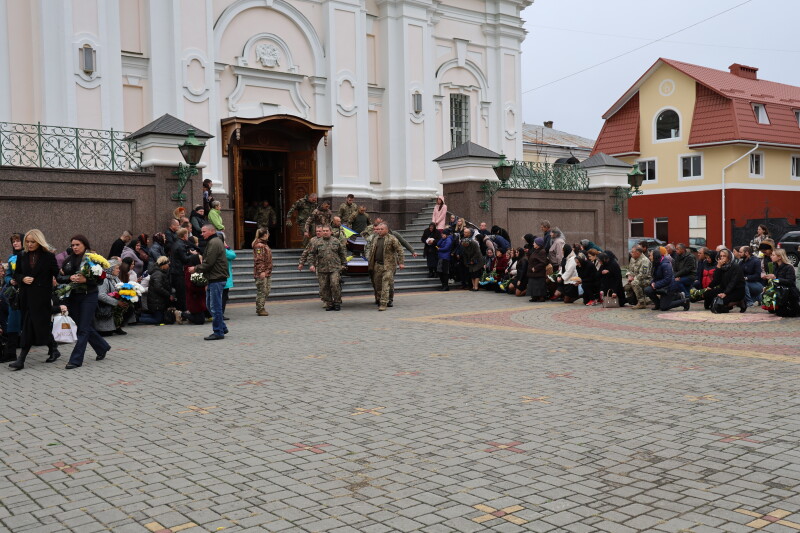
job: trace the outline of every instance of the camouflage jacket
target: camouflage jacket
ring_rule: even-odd
[[[337,238],[346,250],[347,238],[342,227],[335,227],[331,226],[332,233],[332,237]]]
[[[304,224],[313,211],[317,209],[318,205],[316,202],[312,202],[308,200],[308,194],[302,198],[296,201],[287,212],[286,219],[290,220],[292,215],[296,210],[297,214],[297,224]]]
[[[348,224],[350,223],[350,219],[355,216],[358,212],[358,205],[354,202],[349,205],[345,202],[340,205],[338,211],[338,215],[341,219],[343,223]]]
[[[651,261],[643,254],[637,259],[631,257],[628,266],[628,276],[632,276],[637,283],[641,285],[645,285],[649,284],[652,278],[651,267]]]
[[[310,250],[309,257],[310,261],[315,267],[317,272],[325,273],[334,272],[343,269],[346,265],[346,260],[345,249],[338,239],[332,238],[322,238],[316,239]]]
[[[404,264],[404,254],[403,249],[398,240],[394,235],[388,234],[384,238],[384,258],[383,265],[388,270],[394,270],[400,265]],[[368,257],[369,266],[369,270],[373,270],[375,265],[375,257],[377,249],[376,243],[378,242],[379,237],[377,234],[373,234]]]
[[[273,267],[272,260],[272,252],[268,245],[260,242],[253,247],[254,271],[254,278],[258,279],[261,273],[265,273],[267,277],[271,276]]]
[[[271,206],[265,207],[261,206],[256,210],[254,219],[258,224],[259,227],[274,227],[277,223],[277,216],[275,211]]]
[[[299,261],[298,266],[302,267],[306,262],[313,246],[315,246],[317,240],[321,239],[315,236],[310,239],[308,244],[302,253]]]
[[[330,210],[323,211],[322,209],[317,208],[306,219],[304,227],[304,231],[311,234],[315,233],[314,228],[318,225],[330,225],[332,220],[333,214]]]

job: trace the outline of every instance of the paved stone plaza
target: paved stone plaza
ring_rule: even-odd
[[[351,532],[459,531],[612,532],[800,532],[800,399],[798,395],[800,319],[778,319],[760,310],[716,316],[699,309],[666,313],[557,304],[531,304],[522,298],[457,291],[448,293],[398,294],[395,307],[379,314],[369,297],[346,299],[342,313],[324,313],[318,300],[272,302],[269,318],[256,317],[250,303],[229,308],[231,334],[222,342],[203,342],[210,326],[130,327],[128,336],[110,339],[114,348],[107,359],[70,372],[44,362],[43,350],[36,349],[25,372],[0,371],[4,403],[0,415],[0,531],[114,533],[246,531]]]

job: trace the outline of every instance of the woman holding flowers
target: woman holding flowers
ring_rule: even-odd
[[[90,247],[88,240],[82,235],[76,235],[71,240],[72,255],[67,259],[63,265],[58,279],[59,283],[69,284],[65,291],[68,298],[67,305],[70,314],[77,326],[77,341],[74,347],[68,363],[65,368],[70,369],[82,367],[87,344],[91,345],[97,355],[96,360],[103,360],[111,347],[94,328],[93,322],[98,302],[98,285],[105,277],[105,269],[110,267],[108,261],[100,255],[89,251]]]
[[[30,349],[34,345],[47,345],[52,352],[46,362],[54,362],[60,355],[53,338],[50,320],[52,309],[53,280],[58,272],[55,256],[41,231],[36,228],[25,233],[23,243],[26,251],[17,259],[14,278],[20,290],[19,297],[20,310],[23,316],[20,346],[21,350],[17,360],[8,366],[14,370],[24,369],[24,364]]]
[[[95,317],[95,328],[101,336],[109,336],[114,334],[123,335],[128,334],[122,328],[128,321],[133,312],[134,305],[141,293],[136,290],[136,286],[141,287],[138,283],[123,283],[119,277],[121,263],[115,259],[109,260],[110,266],[106,271],[106,277],[98,291],[98,305]]]

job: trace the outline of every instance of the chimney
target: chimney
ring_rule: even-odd
[[[549,128],[552,129],[553,127],[554,122],[552,121],[544,121],[543,125],[544,125],[545,128]]]
[[[758,68],[735,63],[731,65],[730,64],[729,69],[731,74],[747,79],[757,80],[757,74]]]

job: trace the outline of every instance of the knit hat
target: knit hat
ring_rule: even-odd
[[[535,244],[540,247],[540,248],[544,246],[544,240],[542,237],[538,237],[534,239],[534,244]]]
[[[524,235],[524,239],[528,244],[532,244],[534,241],[534,235],[530,233],[528,233]]]

